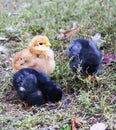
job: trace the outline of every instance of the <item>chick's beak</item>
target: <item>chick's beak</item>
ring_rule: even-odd
[[[48,41],[46,44],[47,47],[50,47],[51,45]]]

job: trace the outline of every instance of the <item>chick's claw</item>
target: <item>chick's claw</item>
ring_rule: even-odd
[[[105,78],[101,78],[97,76],[94,76],[93,78],[95,82],[97,82],[103,80]]]
[[[92,81],[92,76],[90,74],[88,77],[89,82],[91,79]]]
[[[100,81],[104,79],[105,78],[101,78],[95,75],[93,76],[89,75],[88,78],[89,81],[99,82]]]
[[[22,102],[22,106],[24,109],[28,109],[29,107],[28,103],[24,102]]]

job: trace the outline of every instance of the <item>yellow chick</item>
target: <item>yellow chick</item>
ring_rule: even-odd
[[[27,49],[25,49],[19,52],[14,56],[13,63],[13,67],[15,71],[17,71],[23,68],[34,68],[40,71],[42,71],[46,73],[46,74],[50,74],[54,71],[55,67],[54,53],[52,49],[50,49],[51,43],[50,45],[49,39],[45,36],[44,36],[38,35],[40,36],[35,36],[31,41]]]

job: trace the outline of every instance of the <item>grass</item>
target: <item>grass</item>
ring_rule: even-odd
[[[88,130],[91,124],[90,121],[91,117],[95,117],[95,122],[104,122],[108,125],[108,129],[111,130],[115,129],[115,111],[116,106],[115,102],[116,86],[116,73],[115,75],[116,67],[116,62],[112,63],[108,67],[103,64],[101,72],[99,74],[100,77],[106,78],[98,83],[92,83],[87,80],[83,80],[80,78],[80,74],[76,75],[72,73],[69,67],[69,59],[65,56],[66,48],[71,40],[75,37],[90,37],[94,34],[98,32],[100,33],[106,42],[104,43],[103,48],[103,53],[116,53],[116,36],[116,14],[115,12],[116,8],[116,4],[115,0],[105,0],[107,1],[99,0],[98,1],[92,0],[87,0],[83,1],[79,0],[62,0],[64,1],[58,0],[57,1],[51,0],[41,0],[37,1],[25,0],[19,0],[21,1],[13,0],[12,2],[8,0],[0,0],[0,9],[2,13],[0,15],[0,37],[6,37],[10,40],[4,41],[0,41],[0,45],[5,47],[9,50],[7,54],[2,53],[0,60],[0,99],[1,97],[0,106],[0,128],[3,130],[27,130],[25,129],[34,130],[44,128],[55,129],[56,126],[59,129],[70,130],[70,120],[78,114],[85,120],[88,122],[80,126],[80,130]],[[12,77],[14,72],[12,69],[12,59],[16,52],[26,47],[33,36],[38,34],[43,34],[48,36],[52,45],[52,47],[55,53],[56,67],[55,71],[50,77],[60,83],[62,86],[64,94],[62,101],[62,106],[55,109],[51,109],[40,107],[35,106],[28,109],[23,109],[23,105],[17,96],[12,86]],[[70,30],[72,27],[74,22],[78,24],[79,31],[70,38],[64,39],[58,37],[58,34],[60,34],[59,30],[62,29]]]

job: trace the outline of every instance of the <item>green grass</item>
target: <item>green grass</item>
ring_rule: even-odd
[[[93,117],[98,121],[105,122],[110,130],[114,130],[115,120],[115,110],[116,106],[115,102],[116,86],[116,73],[115,75],[116,67],[116,61],[107,67],[103,65],[100,73],[99,74],[100,77],[106,78],[98,83],[91,82],[86,79],[81,79],[80,74],[76,75],[72,73],[69,67],[69,59],[65,56],[67,47],[72,38],[77,37],[88,37],[90,38],[92,34],[99,32],[102,36],[106,42],[105,41],[103,53],[116,53],[116,36],[116,14],[115,12],[116,8],[116,4],[115,0],[83,0],[85,1],[79,0],[41,0],[37,1],[25,0],[19,0],[21,1],[14,0],[11,2],[7,0],[1,0],[0,3],[0,37],[6,36],[9,40],[5,42],[0,40],[0,46],[6,46],[9,50],[8,54],[1,54],[0,63],[0,125],[0,129],[5,130],[25,130],[27,129],[32,130],[51,127],[51,129],[57,126],[62,130],[70,130],[70,120],[78,114],[85,120],[88,122],[80,127],[80,129],[85,130],[89,128],[90,124],[89,119]],[[56,68],[54,72],[50,77],[60,83],[62,87],[64,94],[62,101],[62,106],[55,109],[49,109],[41,107],[32,107],[26,110],[23,109],[21,101],[17,97],[16,93],[12,87],[12,77],[14,72],[12,68],[12,59],[16,52],[26,48],[33,36],[38,34],[43,34],[48,36],[52,45],[52,47],[55,53]],[[80,31],[70,38],[69,37],[65,40],[61,38],[57,38],[59,33],[59,30],[62,29],[70,30],[72,27],[74,22],[76,22]],[[24,8],[24,3],[29,3],[30,5],[26,8]],[[19,39],[19,42],[14,39],[14,37]],[[7,30],[10,26],[11,30]]]

